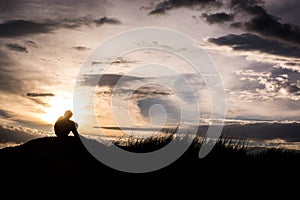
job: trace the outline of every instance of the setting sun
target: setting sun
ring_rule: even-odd
[[[72,110],[72,101],[70,98],[62,97],[54,97],[50,99],[48,103],[49,105],[49,107],[45,108],[45,112],[41,117],[42,120],[48,123],[54,124],[57,119],[67,110]]]

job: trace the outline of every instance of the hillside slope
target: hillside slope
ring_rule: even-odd
[[[160,170],[154,172],[141,174],[133,174],[121,172],[113,169],[103,164],[94,158],[85,148],[80,141],[70,137],[66,140],[62,141],[55,137],[47,137],[32,140],[20,146],[1,149],[0,154],[1,172],[5,172],[3,175],[10,178],[15,177],[25,177],[38,180],[42,177],[45,178],[65,177],[82,178],[88,180],[92,179],[99,180],[108,181],[112,179],[119,180],[124,180],[131,179],[137,182],[142,180],[145,181],[161,180],[166,181],[173,177],[186,180],[190,178],[202,180],[206,176],[210,179],[216,178],[220,181],[226,181],[229,179],[244,179],[257,177],[272,178],[276,172],[276,177],[285,176],[299,176],[300,162],[300,158],[299,153],[289,152],[282,152],[279,150],[270,150],[255,156],[246,154],[244,149],[226,147],[222,144],[217,144],[209,155],[203,159],[198,159],[199,146],[195,145],[191,146],[184,155],[170,165]],[[144,148],[146,145],[128,147],[127,149],[133,151],[137,148]],[[96,145],[102,145],[95,141],[88,140]]]

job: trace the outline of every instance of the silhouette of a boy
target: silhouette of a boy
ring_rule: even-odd
[[[55,122],[54,129],[56,135],[60,138],[67,138],[70,132],[72,132],[75,137],[75,138],[79,138],[79,135],[77,131],[77,127],[78,127],[77,123],[69,119],[71,118],[73,114],[72,111],[68,110],[64,113],[64,116],[59,117],[59,119]]]

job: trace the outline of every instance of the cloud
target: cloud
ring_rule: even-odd
[[[221,5],[221,3],[217,0],[183,0],[185,1],[179,0],[166,0],[157,4],[154,9],[149,12],[150,15],[157,14],[163,14],[168,10],[175,9],[173,8],[188,7],[193,7],[197,6],[204,7],[210,6],[217,7]]]
[[[98,61],[94,61],[90,64],[93,65],[97,65],[106,64],[110,64],[108,62]]]
[[[291,43],[295,43],[300,44],[300,29],[298,26],[286,23],[282,23],[279,18],[272,15],[265,9],[263,5],[263,1],[259,0],[230,0],[230,8],[233,13],[240,16],[240,21],[236,22],[240,25],[236,26],[245,30],[257,33],[266,36],[285,41]],[[245,21],[243,18],[243,15],[247,16]]]
[[[153,94],[155,93],[170,94],[170,91],[162,88],[159,84],[154,84],[157,83],[169,85],[170,83],[179,85],[183,86],[187,86],[183,83],[182,84],[182,78],[175,76],[150,77],[146,77],[132,76],[120,74],[102,74],[100,79],[100,75],[94,74],[87,74],[83,75],[79,83],[84,86],[90,86],[94,87],[98,85],[104,87],[108,86],[109,87],[114,87],[122,78],[122,86],[127,87],[128,85],[135,84],[141,85],[136,91],[141,94],[146,93],[150,88],[146,86],[142,86],[145,83],[152,83],[151,88],[156,88],[153,90]],[[194,74],[184,74],[183,79],[188,80],[192,85],[191,87],[195,86],[195,87],[203,89],[205,86],[205,82],[198,77]],[[118,89],[124,89],[123,87]],[[184,90],[186,88],[181,88]]]
[[[150,15],[159,14],[164,14],[166,10],[170,10],[172,7],[172,3],[171,5],[170,1],[164,1],[156,5],[154,9],[149,12]]]
[[[52,20],[53,22],[57,24],[57,28],[58,28],[76,29],[82,26],[91,26],[91,25],[93,22],[93,18],[90,16],[85,16],[83,17],[66,18],[60,19],[56,19]]]
[[[16,37],[29,35],[34,34],[47,33],[51,32],[55,29],[57,25],[52,22],[43,22],[45,23],[23,20],[11,20],[0,24],[0,37]]]
[[[105,17],[103,17],[97,20],[94,20],[94,22],[96,25],[111,24],[115,25],[123,23],[119,20],[120,19]]]
[[[280,17],[283,21],[294,24],[300,25],[300,14],[299,12],[300,8],[300,4],[299,0],[287,0],[283,1],[273,0],[267,0],[265,5],[267,10],[274,15]]]
[[[31,129],[26,127],[20,126],[16,126],[0,125],[0,143],[8,143],[8,144],[12,143],[17,144],[21,144],[33,139],[46,136],[50,133],[43,132],[35,129]]]
[[[90,75],[86,75],[82,76],[82,81],[81,79],[80,84],[86,86],[90,86],[94,87],[98,85],[101,86],[107,86],[111,87],[116,85],[121,78],[122,78],[122,83],[127,84],[125,83],[129,83],[135,81],[143,80],[143,78],[139,77],[122,75],[118,74],[103,74],[102,73],[101,78],[100,77],[100,75],[96,75],[92,74]],[[100,79],[99,81],[99,77]]]
[[[244,13],[250,17],[250,20],[246,20],[243,24],[243,28],[248,31],[252,31],[260,34],[266,36],[271,37],[289,42],[294,43],[300,44],[300,30],[298,26],[280,22],[278,18],[268,13],[266,9],[261,5],[262,1],[256,0],[232,0],[230,5],[236,14]]]
[[[264,15],[266,16],[262,16],[256,17],[249,21],[245,23],[245,26],[247,30],[256,32],[266,36],[274,37],[275,38],[284,40],[288,42],[300,44],[300,38],[299,40],[300,35],[300,31],[299,27],[294,25],[286,24],[281,23],[272,16],[268,15]]]
[[[37,88],[37,92],[41,86],[36,84],[37,82],[42,83],[50,84],[50,80],[46,79],[38,74],[38,71],[32,71],[29,76],[25,71],[29,69],[24,67],[24,63],[19,61],[19,58],[17,57],[22,55],[16,55],[11,52],[7,51],[6,46],[0,48],[0,90],[4,98],[2,100],[11,98],[16,99],[16,97],[22,97],[29,91],[33,91]],[[36,82],[31,82],[34,78]],[[14,97],[9,95],[18,95]],[[15,45],[14,48],[18,48]],[[22,49],[17,49],[20,50]]]
[[[6,53],[0,49],[0,90],[7,92],[14,93],[18,93],[23,90],[22,80],[17,76],[13,70],[13,66],[15,65],[15,61]]]
[[[48,19],[36,21],[30,20],[9,20],[4,22],[0,24],[0,37],[5,37],[9,38],[14,37],[19,37],[36,34],[48,33],[52,33],[56,30],[61,28],[72,29],[76,29],[82,26],[100,25],[107,24],[121,24],[121,21],[115,18],[103,17],[97,20],[94,19],[90,16],[86,16],[84,17],[67,18],[59,19],[51,19],[53,20]]]
[[[235,88],[235,92],[231,92],[231,95],[236,94],[238,98],[243,99],[249,101],[257,101],[255,100],[261,101],[263,100],[268,101],[272,101],[276,99],[288,99],[297,101],[300,100],[300,89],[297,85],[297,79],[291,79],[288,74],[279,74],[271,72],[261,72],[250,70],[238,70],[233,72],[241,79],[239,80],[245,83],[243,84],[239,84],[238,88]]]
[[[172,92],[157,85],[154,84],[150,86],[143,86],[135,90],[122,88],[119,88],[113,91],[112,90],[113,86],[111,86],[111,90],[108,91],[106,88],[104,90],[98,89],[97,94],[98,95],[112,95],[112,92],[114,92],[114,95],[122,95],[126,93],[131,94],[133,98],[138,99],[152,97],[156,97],[163,96],[172,95]],[[145,79],[146,81],[146,78]]]
[[[209,49],[213,50],[230,55],[239,55],[246,56],[248,60],[253,60],[257,62],[274,64],[272,65],[276,68],[288,69],[300,72],[300,48],[299,46],[273,39],[260,36],[255,34],[245,33],[246,34],[237,35],[231,34],[216,38],[208,38],[207,40],[209,44],[204,44],[203,47]]]
[[[181,109],[173,104],[177,102],[172,93],[169,89],[155,83],[158,79],[154,77],[141,77],[125,75],[111,74],[103,74],[99,82],[98,81],[99,77],[98,75],[85,77],[86,84],[90,84],[91,81],[93,84],[89,86],[95,87],[96,83],[98,83],[98,86],[96,89],[96,106],[98,102],[101,109],[106,103],[109,108],[111,105],[110,100],[117,99],[117,103],[113,106],[120,107],[117,105],[121,105],[120,108],[121,109],[127,108],[124,104],[128,103],[128,109],[130,110],[130,119],[134,121],[139,124],[144,124],[146,127],[150,119],[148,115],[148,111],[153,104],[159,104],[164,107],[167,111],[167,123],[171,123],[181,115],[175,112],[175,110]],[[164,115],[161,115],[161,109],[151,109],[151,119],[152,125],[158,125],[162,123],[164,119]],[[105,120],[109,119],[111,114],[103,114],[104,110],[101,114],[101,117],[106,118],[102,120]],[[165,77],[166,81],[175,79],[173,77]],[[114,110],[110,108],[106,110]]]
[[[8,112],[4,110],[0,110],[0,116],[4,118],[10,118],[11,116]]]
[[[111,60],[107,61],[94,61],[93,60],[92,65],[96,65],[107,64],[105,65],[111,64],[111,65],[115,64],[119,65],[117,64],[124,64],[124,65],[137,63],[140,62],[136,60],[132,60],[121,57],[118,57],[118,58],[111,62]]]
[[[161,86],[153,84],[152,86],[147,86],[141,87],[134,91],[133,95],[138,95],[140,99],[142,97],[147,97],[162,96],[171,95],[172,93],[172,91],[170,91],[161,87]]]
[[[32,40],[29,40],[25,41],[25,44],[30,47],[38,48],[37,44],[33,41]]]
[[[153,124],[160,124],[162,119],[163,112],[165,112],[166,116],[167,116],[165,124],[166,123],[180,123],[181,113],[181,109],[177,102],[170,98],[149,97],[147,98],[141,99],[137,101],[137,105],[140,109],[140,113],[141,113],[143,117],[150,120],[149,112],[150,114],[151,112],[151,119]],[[163,107],[164,111],[160,109],[152,109],[150,113],[150,108],[155,105],[159,105]]]
[[[28,48],[27,50],[26,46],[21,45],[14,43],[9,43],[7,44],[6,45],[6,46],[9,50],[14,51],[28,53]]]
[[[277,139],[283,140],[286,142],[300,142],[300,135],[298,134],[300,130],[300,123],[273,123],[260,123],[242,124],[238,124],[226,125],[223,127],[222,134],[225,138],[226,137],[237,139],[245,139],[246,141],[252,139],[262,141]],[[207,131],[208,126],[201,126],[198,130],[198,135],[204,135]]]
[[[272,39],[266,38],[264,38],[260,36],[248,33],[244,33],[246,34],[237,35],[231,34],[227,35],[217,38],[209,38],[208,41],[217,45],[224,46],[228,46],[232,48],[233,50],[238,51],[259,51],[259,52],[271,54],[284,56],[288,57],[292,57],[299,58],[300,56],[300,47],[289,44]]]
[[[300,95],[300,87],[296,86],[298,85],[292,84],[290,86],[289,84],[286,88],[289,93],[293,93],[297,95]]]
[[[12,20],[6,21],[0,24],[0,37],[19,37],[36,34],[48,33],[52,33],[56,30],[60,28],[75,29],[85,25],[88,26],[92,24],[93,20],[89,17],[79,17],[75,18],[68,18],[52,20],[49,19],[36,21],[28,20]],[[34,42],[30,41],[32,42],[27,42],[28,44],[32,46],[36,46]]]
[[[219,13],[211,14],[203,13],[202,16],[209,24],[222,23],[232,21],[234,20],[234,15],[225,13],[226,12],[221,12]]]
[[[183,7],[196,8],[200,6],[201,10],[204,10],[205,13],[202,15],[207,22],[211,24],[216,23],[221,23],[235,19],[237,19],[230,25],[233,27],[256,33],[260,34],[264,36],[271,37],[276,39],[285,41],[291,43],[295,43],[300,44],[300,29],[298,26],[286,23],[282,23],[279,18],[272,15],[265,9],[263,5],[264,1],[260,0],[232,0],[228,1],[208,0],[190,0],[186,1],[176,0],[169,0],[167,1],[163,1],[157,4],[157,6],[148,14],[163,14],[167,10]],[[219,9],[220,12],[215,14],[209,14],[211,11],[211,7],[217,10]]]
[[[110,24],[117,25],[122,23],[121,21],[115,18],[110,18],[105,16],[99,19],[95,19],[95,18],[89,15],[88,16],[80,17],[68,18],[60,19],[56,19],[52,21],[55,23],[57,23],[58,28],[76,29],[82,26],[89,26],[95,25],[97,26],[105,24]]]
[[[117,59],[110,63],[113,64],[130,64],[137,63],[140,61],[134,60],[130,60],[122,57],[118,57]]]
[[[140,119],[137,121],[141,122],[145,120],[149,121],[148,111],[152,105],[158,104],[164,107],[167,113],[167,123],[178,122],[178,118],[180,115],[178,112],[179,108],[176,103],[177,103],[173,95],[173,92],[168,89],[156,84],[155,83],[151,84],[152,81],[155,82],[155,78],[147,77],[137,77],[117,75],[105,75],[103,80],[99,84],[100,87],[97,88],[96,93],[99,100],[110,99],[112,98],[112,95],[119,100],[123,102],[131,101],[130,111],[132,114],[135,113],[133,117]],[[154,109],[152,113],[151,119],[153,123],[157,125],[162,119],[161,110]],[[123,77],[122,84],[119,88],[115,87],[117,83]],[[141,86],[135,89],[132,89],[131,85],[136,86],[134,85]],[[174,77],[169,77],[170,79],[174,79]]]
[[[26,96],[31,97],[52,97],[56,95],[52,93],[51,93],[27,93]]]
[[[112,6],[112,4],[105,0],[90,0],[86,1],[74,0],[51,0],[53,1],[45,0],[4,0],[0,2],[0,18],[4,20],[13,19],[22,19],[26,20],[33,19],[42,19],[65,18],[74,18],[78,16],[93,15],[102,15],[105,11],[106,6]]]
[[[5,52],[0,49],[0,67],[1,71],[3,70],[7,70],[5,69],[10,67],[9,66],[13,63],[13,61]]]
[[[86,51],[90,50],[90,48],[83,46],[74,46],[76,47],[71,47],[74,49],[80,51]]]
[[[99,82],[99,75],[86,75],[82,77],[81,84],[84,86],[89,86],[94,87],[98,84],[96,91],[96,101],[101,109],[111,106],[111,98],[117,99],[117,104],[123,105],[121,106],[113,105],[122,108],[128,108],[122,104],[129,103],[130,114],[133,119],[137,119],[136,123],[145,123],[146,126],[150,120],[148,113],[150,107],[158,104],[166,109],[167,123],[177,123],[180,116],[184,122],[197,121],[197,109],[198,103],[195,99],[195,96],[200,97],[196,100],[200,101],[201,113],[206,113],[210,106],[206,104],[206,101],[210,101],[208,92],[205,87],[205,82],[200,80],[198,76],[194,74],[184,74],[184,77],[176,75],[163,76],[157,77],[141,77],[116,74],[103,74]],[[151,109],[152,115],[153,113],[151,120],[157,125],[161,123],[164,117],[161,113],[161,109],[155,106],[155,109]],[[109,115],[104,115],[102,111],[101,117],[106,121]],[[179,110],[184,110],[184,114],[180,115]],[[117,83],[122,79],[122,85]],[[112,110],[110,107],[106,110]]]

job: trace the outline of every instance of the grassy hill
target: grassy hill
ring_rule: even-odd
[[[199,160],[198,155],[201,144],[196,140],[179,159],[165,168],[150,173],[126,173],[115,170],[103,164],[97,160],[86,150],[81,141],[71,137],[63,141],[55,137],[46,137],[32,140],[22,145],[14,147],[8,147],[0,150],[1,194],[20,195],[23,199],[25,194],[30,198],[34,196],[41,198],[35,191],[44,191],[44,196],[52,194],[54,198],[63,195],[76,198],[78,194],[92,196],[105,194],[114,197],[134,196],[138,198],[144,197],[155,198],[163,198],[176,197],[179,193],[187,198],[202,197],[203,192],[210,191],[211,196],[217,195],[221,196],[232,195],[237,191],[241,191],[245,194],[267,194],[274,193],[290,191],[298,185],[293,183],[300,178],[300,156],[299,152],[271,149],[255,154],[249,154],[249,149],[245,146],[229,145],[230,141],[220,141],[205,158]],[[170,137],[163,138],[153,138],[142,140],[129,139],[126,144],[116,143],[121,148],[134,152],[149,152],[160,148],[170,141]],[[104,145],[92,140],[82,138],[93,145]],[[26,193],[22,193],[16,192],[25,188]],[[137,195],[141,190],[143,196]],[[16,191],[11,193],[12,188]]]
[[[200,177],[211,173],[211,177],[217,175],[234,177],[236,172],[242,169],[244,176],[251,176],[251,174],[256,174],[270,175],[270,169],[277,170],[277,174],[297,173],[300,168],[300,156],[299,152],[291,151],[287,151],[280,149],[268,149],[257,153],[253,153],[244,145],[230,145],[228,141],[222,141],[218,142],[211,152],[203,159],[198,159],[198,153],[202,143],[195,140],[188,150],[176,161],[170,165],[160,170],[149,173],[141,174],[133,174],[121,172],[110,168],[97,160],[87,151],[80,140],[70,137],[66,140],[61,140],[55,137],[46,137],[32,140],[22,145],[15,147],[10,147],[0,150],[0,155],[1,169],[11,176],[19,177],[26,176],[34,176],[42,173],[46,176],[52,177],[55,176],[62,176],[66,177],[70,176],[85,177],[89,176],[94,177],[114,176],[121,177],[133,177],[138,179],[142,177],[152,178],[164,176],[191,177]],[[134,152],[150,152],[160,148],[169,142],[172,138],[153,138],[142,140],[133,140],[129,141],[125,144],[115,143],[122,148]],[[92,140],[84,139],[96,145],[104,145]]]

